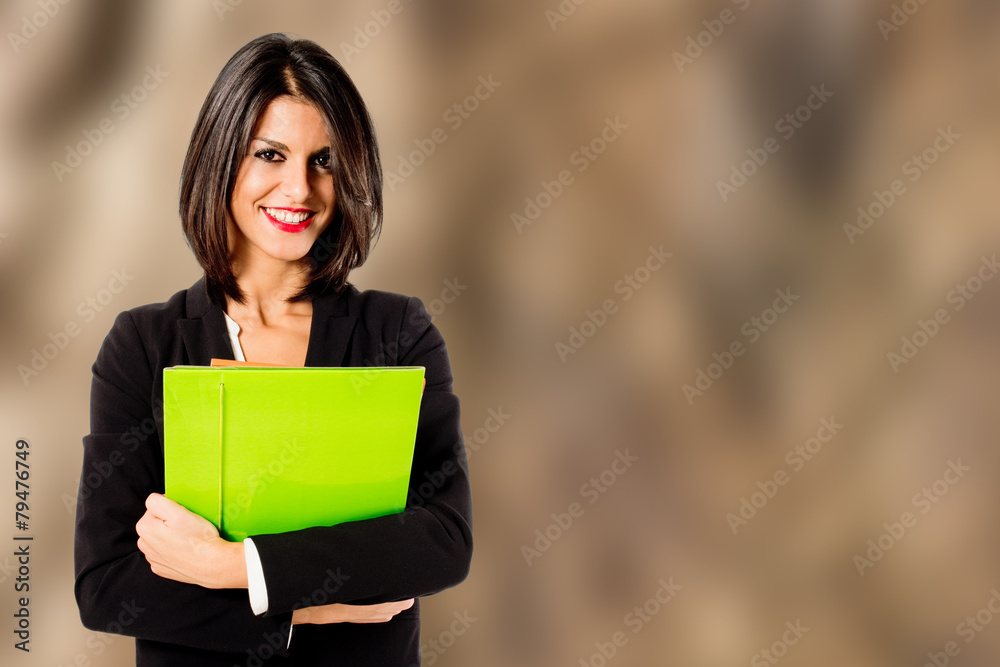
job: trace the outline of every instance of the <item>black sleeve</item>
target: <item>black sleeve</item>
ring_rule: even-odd
[[[291,613],[260,618],[252,613],[246,589],[211,589],[167,579],[154,574],[138,546],[135,525],[145,511],[145,500],[151,492],[164,493],[163,458],[159,438],[144,435],[155,432],[151,364],[130,312],[119,314],[93,365],[91,396],[91,432],[83,438],[84,456],[77,506],[75,541],[75,594],[83,624],[88,629],[215,651],[244,652],[271,638],[279,654],[286,655]]]
[[[406,509],[398,514],[335,525],[253,537],[262,563],[268,594],[268,616],[285,613],[298,607],[322,587],[329,593],[326,603],[370,604],[432,594],[461,583],[468,575],[472,553],[472,517],[469,475],[461,431],[459,398],[452,392],[452,376],[444,340],[419,299],[409,298],[398,337],[399,365],[425,366],[426,384],[421,402]]]

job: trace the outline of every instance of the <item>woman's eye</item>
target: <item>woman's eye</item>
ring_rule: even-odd
[[[328,169],[332,167],[332,158],[329,154],[325,154],[316,157],[316,162],[319,166],[323,168]]]
[[[279,154],[273,149],[262,149],[253,154],[258,158],[262,159],[265,161],[274,161],[274,158]]]

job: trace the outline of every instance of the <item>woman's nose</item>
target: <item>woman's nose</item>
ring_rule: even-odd
[[[311,191],[310,176],[307,165],[300,165],[289,162],[288,167],[284,170],[282,182],[282,192],[297,202],[304,202],[308,197]]]

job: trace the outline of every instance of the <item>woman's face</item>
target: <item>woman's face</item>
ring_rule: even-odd
[[[229,245],[234,260],[245,260],[253,256],[266,257],[295,262],[306,255],[319,235],[329,224],[334,214],[336,197],[332,173],[332,151],[322,117],[314,106],[283,95],[274,99],[266,108],[254,128],[248,152],[239,166],[231,201],[231,208],[234,219],[229,221]]]

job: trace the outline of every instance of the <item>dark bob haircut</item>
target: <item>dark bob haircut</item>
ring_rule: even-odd
[[[179,210],[186,239],[204,270],[209,293],[216,302],[225,304],[224,295],[242,304],[245,299],[233,273],[228,243],[227,217],[232,217],[230,202],[240,164],[248,152],[254,126],[270,102],[280,96],[289,96],[315,106],[323,118],[331,142],[333,175],[336,197],[334,216],[303,260],[309,267],[309,282],[290,301],[309,300],[331,288],[339,292],[346,287],[348,272],[364,263],[381,229],[383,211],[381,167],[373,122],[357,88],[335,58],[315,42],[274,33],[258,37],[244,46],[226,63],[208,94],[193,130],[181,174]]]

